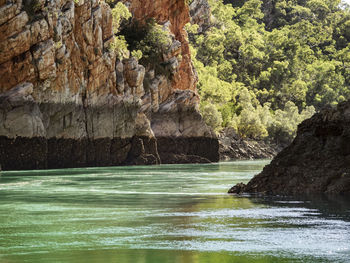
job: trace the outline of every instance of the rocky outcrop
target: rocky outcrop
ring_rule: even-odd
[[[191,4],[190,5],[191,23],[193,24],[197,24],[199,26],[198,31],[200,33],[204,32],[210,25],[211,14],[211,10],[209,5],[208,0],[193,0]]]
[[[190,20],[188,7],[184,0],[150,1],[131,0],[125,2],[133,14],[133,20],[144,20],[151,17],[164,26],[173,42],[170,49],[163,57],[168,61],[170,74],[155,75],[154,71],[147,70],[134,58],[119,60],[110,45],[114,38],[111,10],[108,4],[103,1],[91,0],[74,1],[70,0],[51,1],[35,0],[9,0],[0,2],[0,163],[3,169],[31,169],[134,164],[159,164],[161,159],[158,152],[157,137],[168,138],[170,142],[175,138],[192,141],[196,138],[209,138],[215,141],[215,137],[205,125],[198,111],[198,97],[195,86],[196,76],[191,60],[186,33],[182,27]],[[205,158],[200,151],[189,154]],[[217,161],[217,156],[208,160]]]
[[[253,178],[247,185],[241,184],[237,185],[230,189],[230,193],[239,193],[246,192],[251,193],[282,194],[309,194],[313,193],[340,194],[350,194],[350,101],[339,104],[337,108],[327,108],[316,114],[311,118],[299,125],[297,136],[290,146],[285,149],[268,165],[264,169],[261,173]]]
[[[264,159],[271,159],[277,155],[283,148],[283,147],[275,144],[266,142],[261,140],[246,139],[239,137],[233,128],[227,128],[220,132],[218,137],[219,141],[219,146],[220,160],[224,161],[235,160],[241,160]]]

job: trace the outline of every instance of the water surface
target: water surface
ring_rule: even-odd
[[[226,194],[229,187],[238,182],[246,182],[255,174],[259,172],[268,161],[244,161],[227,163],[200,165],[171,165],[139,167],[91,168],[42,171],[3,172],[0,178],[0,262],[265,262],[350,262],[350,201],[345,198],[325,198],[239,197]]]

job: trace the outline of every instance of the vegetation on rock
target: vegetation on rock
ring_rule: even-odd
[[[120,32],[119,31],[121,22],[128,19],[132,16],[130,12],[126,6],[121,2],[118,2],[112,9],[112,19],[113,31],[116,33]],[[114,38],[110,45],[111,50],[114,50],[120,59],[124,58],[129,57],[129,54],[128,45],[126,41],[124,36],[120,35],[118,36],[114,36]]]
[[[131,24],[124,27],[121,33],[125,38],[132,55],[140,60],[140,63],[149,69],[154,69],[156,72],[156,74],[168,75],[165,65],[164,61],[163,54],[166,53],[172,42],[168,31],[165,26],[160,25],[156,23],[155,19],[149,19],[144,23],[140,23],[137,21],[135,21]]]

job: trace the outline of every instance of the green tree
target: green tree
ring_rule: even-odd
[[[220,112],[219,112],[214,104],[209,103],[203,106],[202,105],[202,110],[201,110],[204,120],[207,125],[211,127],[215,130],[219,130],[221,127],[222,121],[222,117]]]

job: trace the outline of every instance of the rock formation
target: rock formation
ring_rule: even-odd
[[[114,36],[110,6],[103,1],[93,0],[64,0],[56,1],[34,0],[0,0],[0,160],[3,170],[16,169],[34,169],[114,165],[127,164],[156,164],[161,162],[187,161],[196,157],[196,161],[218,161],[218,146],[216,137],[204,123],[198,111],[198,97],[195,86],[197,78],[192,64],[184,25],[190,20],[189,9],[185,0],[145,1],[137,0],[125,1],[133,15],[133,20],[142,20],[153,17],[159,24],[167,24],[169,32],[173,37],[172,49],[164,56],[171,64],[169,75],[155,75],[154,71],[145,69],[135,58],[119,60],[116,55],[109,47]],[[193,145],[192,149],[181,153],[182,159],[163,145]],[[207,149],[203,150],[203,145],[210,145],[210,155]],[[161,140],[162,144],[157,143],[157,137]],[[148,84],[146,89],[144,84],[146,80]]]
[[[210,4],[209,6],[208,0],[193,0],[191,4],[190,5],[191,23],[193,24],[197,24],[199,26],[198,31],[199,32],[203,32],[210,27],[211,21],[210,22],[211,15]]]
[[[292,144],[279,153],[273,161],[263,169],[262,173],[254,177],[247,185],[239,184],[230,189],[229,193],[241,193],[245,192],[252,193],[278,194],[282,195],[291,194],[309,194],[313,193],[340,194],[350,194],[350,101],[342,103],[336,108],[327,108],[316,114],[311,118],[299,125],[297,135]]]
[[[256,140],[252,139],[242,138],[237,134],[233,128],[227,128],[220,132],[218,138],[219,142],[219,146],[220,160],[224,161],[235,160],[240,160],[263,159],[271,159],[277,155],[283,148],[283,146],[280,146],[273,143],[269,143],[262,140]]]

